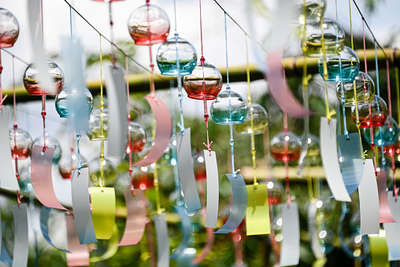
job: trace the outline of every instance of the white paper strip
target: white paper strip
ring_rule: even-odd
[[[386,240],[388,247],[388,260],[391,261],[396,261],[400,260],[400,223],[384,223],[384,228],[386,235]]]
[[[207,182],[207,194],[206,215],[206,219],[205,226],[209,228],[216,228],[217,224],[218,215],[219,195],[219,180],[217,162],[216,157],[216,153],[213,151],[204,150],[203,152],[204,154],[206,170]]]
[[[105,79],[107,90],[107,94],[109,114],[109,120],[108,141],[107,152],[109,156],[114,157],[121,160],[125,154],[126,145],[127,143],[128,121],[127,97],[125,80],[124,77],[124,71],[119,67],[110,65],[106,70],[105,75]]]
[[[388,191],[387,194],[388,205],[389,205],[391,212],[392,215],[395,220],[400,223],[400,197],[399,195],[396,202],[395,197],[394,195],[393,197],[393,191]]]
[[[299,261],[300,253],[300,232],[299,221],[298,208],[297,203],[291,202],[290,207],[286,204],[282,204],[280,205],[282,217],[282,234],[283,238],[281,247],[280,260],[280,266],[289,266],[298,265]]]
[[[334,197],[338,201],[351,201],[351,200],[346,188],[342,177],[338,160],[337,146],[336,143],[336,119],[331,119],[329,123],[326,117],[322,117],[320,125],[321,154],[321,155],[327,181],[330,188]]]
[[[0,111],[0,171],[1,169],[0,176],[0,188],[15,191],[19,190],[19,186],[15,175],[15,171],[12,162],[9,133],[9,129],[10,111],[9,107],[4,106]]]
[[[378,191],[374,167],[372,159],[366,159],[363,170],[361,182],[359,188],[360,215],[361,234],[379,234],[379,200]]]
[[[308,227],[311,240],[311,247],[315,257],[318,259],[323,258],[324,256],[321,246],[318,239],[318,235],[316,227],[316,216],[317,210],[316,201],[312,201],[314,202],[310,202],[308,209]]]
[[[157,266],[160,267],[168,267],[169,265],[169,241],[167,224],[165,219],[165,215],[166,214],[163,213],[159,214],[154,214],[154,221],[156,229],[157,245],[157,255],[158,257],[157,262]]]
[[[28,223],[27,204],[21,204],[20,208],[16,205],[13,210],[14,222],[14,241],[13,258],[13,262],[12,267],[27,267],[29,248]]]

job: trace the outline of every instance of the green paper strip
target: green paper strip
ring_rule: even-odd
[[[269,214],[268,195],[267,188],[265,184],[255,184],[253,185],[248,185],[246,186],[248,194],[248,205],[246,211],[246,233],[249,237],[249,235],[262,235],[270,233],[270,219]]]
[[[375,267],[375,266],[384,267],[389,267],[388,254],[388,249],[385,237],[377,236],[373,236],[369,235],[369,240],[371,259],[371,265]]]
[[[97,240],[98,239],[111,239],[114,228],[115,222],[115,210],[116,206],[115,201],[115,193],[114,188],[108,187],[91,187],[90,190],[91,201],[92,211],[92,218]]]

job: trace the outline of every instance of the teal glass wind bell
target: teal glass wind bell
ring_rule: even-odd
[[[394,145],[397,142],[399,134],[398,124],[397,123],[393,118],[389,116],[382,127],[376,127],[372,129],[372,132],[374,140],[374,144],[378,146],[382,146],[386,147]],[[369,128],[364,128],[363,131],[363,135],[368,144],[371,144],[371,129]]]
[[[81,88],[75,88],[65,87],[56,97],[55,102],[55,106],[57,112],[61,118],[67,118],[71,116],[71,108],[75,108],[72,106],[70,107],[68,103],[77,103],[77,101],[85,103],[79,107],[83,110],[81,110],[76,114],[80,114],[80,112],[84,112],[90,114],[93,108],[93,97],[89,90],[85,87]]]

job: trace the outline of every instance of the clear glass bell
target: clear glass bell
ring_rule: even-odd
[[[52,163],[55,165],[57,165],[62,155],[62,150],[59,141],[54,137],[47,134],[46,133],[45,143],[46,141],[46,146],[49,148],[53,148],[54,150]],[[43,147],[44,145],[44,140],[43,136],[36,138],[33,142],[33,146],[37,145]]]
[[[322,55],[322,36],[324,37],[325,51],[327,56],[332,55],[336,55],[344,48],[345,33],[342,27],[338,23],[333,20],[329,19],[325,19],[323,23],[323,34],[322,34],[320,22],[310,22],[306,24],[305,41],[302,41],[302,46],[303,54],[310,57],[315,57],[320,58]]]
[[[142,45],[149,46],[165,42],[169,34],[170,28],[170,22],[167,14],[164,10],[157,6],[152,4],[146,4],[139,7],[132,12],[129,17],[128,22],[128,30],[132,39],[133,39],[136,45]]]
[[[30,133],[22,129],[18,128],[17,129],[13,129],[9,130],[10,146],[13,160],[14,159],[16,159],[21,160],[26,159],[31,155],[32,143],[33,142]]]
[[[305,159],[305,166],[319,166],[321,163],[320,147],[320,143],[319,138],[311,134],[308,134],[306,139],[304,136],[301,138],[302,146],[304,146],[304,142],[307,142],[307,153]]]
[[[135,122],[130,122],[128,128],[128,129],[130,136],[130,150],[134,153],[138,153],[142,151],[147,142],[145,130],[143,126]],[[128,146],[129,144],[129,139],[128,141]]]
[[[30,63],[25,70],[23,77],[23,84],[29,95],[48,95],[51,93],[45,89],[40,87],[37,77],[38,72],[34,65]],[[53,91],[57,94],[62,90],[64,83],[64,74],[60,67],[54,62],[48,62],[48,73],[50,77],[53,81],[55,87]]]
[[[70,108],[75,108],[74,103],[81,103],[81,99],[85,99],[85,107],[75,107],[79,109],[77,114],[83,114],[80,112],[85,112],[87,115],[90,114],[93,108],[93,97],[90,91],[86,88],[73,88],[65,87],[56,97],[55,102],[55,106],[57,112],[61,118],[67,118],[71,116],[71,112]],[[69,100],[72,105],[68,105]]]
[[[399,131],[397,122],[391,117],[389,116],[382,127],[377,127],[373,128],[373,132],[374,144],[378,146],[382,146],[386,147],[394,145],[397,141],[399,136]],[[370,128],[364,128],[363,131],[363,135],[368,144],[371,144],[371,133]]]
[[[183,79],[183,85],[188,97],[193,99],[200,100],[206,99],[207,100],[215,100],[222,88],[223,81],[222,76],[218,69],[212,65],[204,62],[204,66],[200,63],[195,66],[195,67],[190,75],[185,76]]]
[[[8,10],[4,8],[0,8],[0,49],[12,47],[18,38],[19,34],[19,24],[15,16]]]
[[[252,132],[256,135],[265,133],[265,128],[268,126],[269,120],[268,114],[265,108],[262,106],[258,104],[253,103],[250,107],[249,105],[249,110],[245,119],[243,123],[235,125],[235,129],[238,133],[245,134],[251,134]],[[252,126],[251,121],[251,115],[252,113],[253,121],[253,127],[250,126]]]
[[[348,46],[344,46],[343,50],[340,51],[338,55],[333,54],[326,57],[327,71],[328,77],[327,81],[338,82],[353,82],[353,81],[359,72],[359,65],[360,63],[359,58],[355,51]],[[320,57],[319,61],[318,66],[320,73],[323,79],[324,77],[323,61]]]
[[[71,179],[72,177],[73,171],[78,170],[79,166],[79,162],[78,155],[73,151],[68,155],[63,155],[60,160],[58,164],[58,169],[60,174],[63,179]],[[83,155],[80,155],[80,158],[81,166],[87,167],[87,161]]]
[[[356,85],[356,94],[358,103],[365,102],[372,102],[374,98],[375,94],[375,87],[373,79],[369,75],[361,71],[355,76],[354,80]],[[344,106],[350,107],[355,105],[354,92],[354,86],[353,81],[349,82],[344,82],[342,85],[338,83],[336,88],[338,101],[341,103],[342,91],[342,87],[343,85],[344,99],[345,99]]]
[[[300,12],[299,23],[303,24],[307,22],[319,22],[320,20],[324,15],[326,8],[327,5],[326,0],[297,0],[297,3],[299,7],[299,14]]]
[[[375,95],[372,102],[364,101],[358,103],[358,114],[361,128],[370,127],[376,127],[383,126],[386,120],[388,113],[386,102],[379,96]],[[356,121],[356,106],[352,105],[351,109],[352,113],[352,118],[355,123]]]
[[[230,89],[226,88],[226,89],[219,93],[215,101],[211,105],[210,112],[212,118],[216,124],[222,124],[226,125],[231,123],[234,124],[239,124],[243,122],[246,117],[248,110],[246,103],[240,94]]]
[[[178,71],[182,77],[183,76],[190,75],[195,67],[197,60],[197,56],[196,51],[193,45],[186,40],[176,35],[170,38],[165,42],[159,46],[156,58],[157,64],[162,75],[175,77],[178,76]],[[177,56],[179,59],[179,69],[177,62]]]
[[[282,162],[291,162],[299,160],[301,149],[301,141],[299,137],[293,133],[289,131],[283,131],[276,135],[272,138],[270,148],[272,157],[276,160]]]
[[[115,167],[111,161],[105,157],[102,161],[99,157],[96,157],[88,163],[89,173],[90,179],[93,184],[94,185],[99,186],[100,184],[101,176],[103,172],[103,176],[105,184],[103,185],[109,185],[113,184],[117,175],[117,171]]]
[[[88,136],[90,140],[103,140],[107,139],[108,131],[108,109],[106,108],[105,107],[102,111],[101,108],[95,108],[92,112],[89,119],[89,129]]]

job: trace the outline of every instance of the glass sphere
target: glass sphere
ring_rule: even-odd
[[[38,81],[36,75],[37,77],[38,72],[33,64],[29,64],[25,70],[23,77],[23,84],[29,95],[48,95],[51,93],[47,89],[41,88]],[[64,83],[64,76],[63,72],[59,66],[54,62],[48,62],[48,73],[50,77],[54,82],[55,87],[53,91],[57,94],[62,90]]]
[[[282,184],[276,180],[275,179],[271,179],[266,182],[266,184],[268,192],[268,199],[269,205],[276,205],[281,203],[283,198],[283,194],[284,190]]]
[[[353,233],[347,241],[345,242],[347,246],[350,250],[354,258],[361,258],[365,257],[364,247],[363,249],[364,244],[362,239],[362,235],[359,233]]]
[[[299,21],[302,25],[303,24],[307,22],[319,22],[320,20],[324,15],[326,8],[327,5],[326,0],[298,0],[299,10],[300,16]]]
[[[79,104],[83,103],[82,99],[85,99],[84,104],[85,102],[85,107],[72,107],[79,109],[77,114],[84,114],[80,112],[85,112],[86,114],[90,114],[93,108],[93,96],[87,88],[69,88],[65,88],[56,96],[55,103],[56,110],[61,118],[66,118],[70,117],[71,113],[69,108],[68,99],[71,103],[79,103]]]
[[[17,129],[13,129],[9,130],[10,146],[13,160],[14,159],[22,160],[27,158],[31,155],[32,143],[32,139],[29,133],[30,132],[28,132],[22,129],[18,128]]]
[[[374,144],[378,146],[384,146],[386,147],[394,145],[397,142],[399,134],[398,124],[396,122],[392,117],[388,117],[382,127],[377,127],[373,128],[373,132]],[[371,133],[370,128],[363,128],[363,135],[368,144],[371,144]]]
[[[240,94],[230,89],[227,89],[219,93],[215,101],[212,103],[210,111],[212,118],[216,124],[224,124],[226,125],[231,123],[234,124],[239,124],[243,122],[246,117],[248,110],[246,103]]]
[[[343,49],[344,45],[345,33],[342,27],[338,23],[334,21],[329,19],[325,19],[323,23],[323,33],[325,45],[325,49],[326,55],[336,55]],[[302,48],[304,55],[311,57],[315,57],[320,58],[322,55],[322,34],[319,20],[318,22],[310,22],[306,24],[305,40],[302,44]]]
[[[356,84],[356,94],[358,103],[363,102],[370,102],[373,100],[375,93],[375,87],[373,79],[369,75],[361,71],[355,76],[354,80]],[[338,83],[337,86],[337,98],[341,104],[342,90],[343,85],[344,98],[345,100],[344,105],[348,107],[355,105],[354,96],[354,86],[353,81],[349,82],[343,82],[342,84]]]
[[[192,154],[193,159],[193,166],[194,170],[195,178],[197,181],[204,180],[206,180],[207,176],[206,175],[205,161],[204,156],[202,151],[197,151]]]
[[[197,56],[196,51],[192,44],[177,35],[171,38],[159,46],[156,58],[157,64],[162,75],[175,77],[178,76],[178,71],[182,77],[183,76],[190,75],[195,67],[197,60]],[[178,69],[177,62],[177,58],[179,58],[179,67]]]
[[[128,130],[130,134],[130,150],[134,153],[138,153],[142,151],[144,147],[147,142],[145,129],[139,124],[135,122],[130,122],[128,128]],[[128,141],[128,146],[129,144],[129,139]]]
[[[113,184],[116,177],[116,169],[110,160],[106,158],[103,160],[97,157],[89,162],[88,164],[90,180],[94,185],[98,186],[100,185],[101,175],[103,172],[103,176],[105,184],[103,185],[108,185]]]
[[[183,80],[183,84],[184,88],[187,93],[189,98],[200,100],[206,99],[207,100],[211,100],[215,99],[221,90],[223,82],[221,74],[217,68],[210,64],[204,63],[203,67],[201,63],[196,65],[191,74],[184,77]]]
[[[343,50],[342,50],[336,55],[329,55],[326,57],[327,69],[328,78],[327,81],[340,82],[353,82],[359,71],[359,66],[360,62],[358,56],[354,50],[347,46],[344,46]],[[320,57],[318,67],[320,73],[323,79],[324,77],[323,60]]]
[[[52,148],[54,149],[53,158],[52,162],[53,162],[54,165],[58,164],[62,155],[62,152],[61,147],[59,141],[55,138],[47,134],[45,139],[47,147]],[[36,138],[33,142],[33,146],[36,145],[43,147],[44,145],[44,141],[43,136]]]
[[[90,140],[104,140],[107,138],[108,130],[108,109],[106,109],[106,108],[102,110],[99,108],[95,108],[92,112],[89,119],[89,129],[88,136]]]
[[[252,104],[247,113],[247,115],[243,123],[235,125],[235,127],[236,131],[242,134],[251,134],[252,131],[255,135],[259,134],[263,134],[265,130],[265,129],[268,125],[269,121],[268,113],[264,107],[258,104]],[[251,115],[252,113],[253,121],[253,127],[251,127]]]
[[[147,5],[147,4],[141,6],[133,11],[129,17],[128,22],[128,30],[132,39],[133,39],[136,45],[145,45],[149,46],[165,42],[169,34],[170,28],[170,22],[167,13],[159,7],[151,4]]]
[[[271,143],[271,154],[274,159],[281,162],[291,162],[299,160],[301,149],[301,141],[299,137],[293,133],[289,131],[283,131],[278,134],[272,138]]]
[[[138,188],[143,191],[144,190],[150,189],[154,187],[154,176],[152,172],[145,171],[140,169],[140,170],[133,175],[131,179],[131,186],[134,188]]]
[[[313,135],[309,134],[308,133],[307,138],[301,138],[302,146],[306,141],[307,143],[307,153],[305,159],[305,166],[318,166],[321,164],[320,147],[320,143],[319,138]]]
[[[19,24],[15,16],[8,10],[4,8],[0,8],[0,49],[12,47],[18,38],[19,34]]]
[[[33,188],[32,186],[30,170],[31,169],[29,166],[25,166],[20,168],[19,167],[18,173],[19,171],[19,177],[18,182],[21,192],[25,193],[29,193],[33,192]]]
[[[60,174],[63,179],[71,179],[72,177],[73,171],[78,169],[79,167],[79,163],[78,156],[75,152],[71,152],[71,154],[62,156],[58,164],[58,169]],[[80,156],[81,166],[87,166],[87,161],[81,154]]]
[[[360,123],[360,128],[371,127],[376,127],[383,126],[386,120],[387,116],[387,106],[385,101],[379,96],[375,95],[372,102],[364,101],[358,103],[358,112]],[[356,108],[354,104],[351,109],[352,111],[352,118],[355,123],[356,121]],[[371,111],[371,116],[369,115]]]

